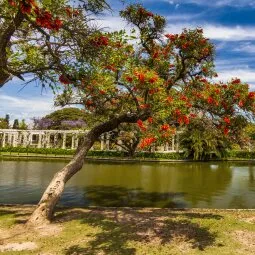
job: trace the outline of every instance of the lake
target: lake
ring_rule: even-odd
[[[68,182],[64,193],[59,204],[66,206],[107,206],[140,207],[183,208],[255,208],[255,164],[247,162],[193,162],[161,163],[117,163],[101,162],[86,162],[82,170]],[[62,168],[66,163],[65,161],[47,160],[48,161],[26,160],[0,160],[0,203],[15,204],[36,204],[56,171]]]

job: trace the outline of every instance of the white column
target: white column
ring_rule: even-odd
[[[46,133],[46,148],[50,148],[50,133]]]
[[[18,145],[21,146],[22,146],[22,132],[19,132],[18,135]]]
[[[2,140],[3,138],[2,143],[2,147],[5,147],[6,141],[5,142],[6,138],[6,133],[3,133],[3,137]]]
[[[63,138],[62,149],[66,149],[66,133],[63,133]]]
[[[165,144],[164,151],[169,151],[169,145],[167,141]]]
[[[78,135],[76,135],[75,144],[75,149],[77,149],[79,144],[79,140]]]
[[[101,148],[100,148],[102,152],[104,149],[104,136],[102,136],[100,137],[101,141]]]
[[[58,134],[56,132],[54,135],[54,148],[58,147],[57,146],[58,138]]]
[[[75,136],[76,135],[72,134],[72,138],[71,149],[74,149],[75,147]]]
[[[172,151],[175,151],[175,136],[173,134],[172,141]]]
[[[38,139],[38,141],[37,148],[41,148],[42,146],[42,135],[40,132]]]
[[[122,144],[122,140],[120,139],[118,139],[117,144],[123,145]],[[118,150],[121,151],[122,151],[123,148],[120,146],[118,146]]]
[[[177,133],[176,136],[176,152],[179,152],[179,133]]]
[[[8,137],[7,141],[8,139],[8,146],[11,146],[12,144],[12,134],[11,133],[7,133]]]
[[[23,147],[27,147],[27,137],[28,139],[27,135],[28,136],[26,131],[25,133],[24,131],[23,136]]]
[[[109,138],[110,136],[107,132],[106,137],[106,150],[110,150],[110,142]]]
[[[28,140],[28,145],[31,146],[32,144],[32,135],[34,135],[30,132],[29,131]]]
[[[12,145],[13,147],[17,147],[18,141],[18,132],[17,132],[13,134],[13,138]]]

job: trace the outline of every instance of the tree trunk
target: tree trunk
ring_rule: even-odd
[[[65,185],[68,180],[82,168],[87,153],[94,143],[98,138],[102,134],[108,132],[116,128],[122,123],[136,123],[138,119],[145,120],[150,116],[150,112],[144,112],[139,114],[134,113],[130,113],[124,114],[118,117],[114,118],[95,127],[84,137],[84,141],[78,149],[73,159],[62,169],[56,173],[49,185],[45,191],[37,207],[30,217],[27,223],[28,226],[36,226],[44,224],[50,223],[53,216],[55,207],[61,196],[64,190]]]
[[[86,154],[94,143],[94,140],[90,137],[85,137],[84,141],[79,150],[72,160],[62,169],[56,173],[52,180],[45,191],[37,207],[28,220],[27,225],[31,225],[36,226],[36,225],[49,224],[53,216],[55,207],[61,196],[64,190],[65,185],[68,180],[82,168]]]
[[[21,10],[22,9],[19,9],[16,15],[13,20],[14,21],[9,22],[9,20],[5,22],[2,26],[2,28],[7,28],[1,31],[0,32],[0,88],[12,78],[12,74],[9,72],[8,67],[7,50],[10,46],[10,41],[15,32],[22,23],[25,17]]]

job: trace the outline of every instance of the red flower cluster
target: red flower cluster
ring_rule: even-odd
[[[166,99],[167,103],[172,103],[173,102],[173,98],[170,96],[169,95]]]
[[[210,96],[207,98],[207,102],[210,104],[213,104],[214,103],[214,99]]]
[[[153,119],[154,118],[150,117],[149,116],[148,121],[150,124],[153,123]]]
[[[178,38],[178,35],[176,34],[166,34],[165,37],[166,37],[171,41],[173,42],[174,41]]]
[[[91,41],[94,46],[99,47],[104,46],[108,46],[109,44],[109,38],[106,36],[100,35],[102,36],[99,36],[95,38]]]
[[[190,122],[189,117],[184,115],[185,116],[182,116],[178,117],[177,122],[181,125],[182,124],[186,124],[187,126]]]
[[[113,64],[105,66],[105,69],[115,72],[117,70],[115,66],[113,65],[115,64]]]
[[[159,92],[159,88],[155,88],[151,89],[148,91],[150,95],[152,95],[158,92]]]
[[[224,130],[224,135],[228,135],[229,131],[230,131],[229,128],[225,127]]]
[[[18,4],[13,0],[8,0],[9,4],[14,7]]]
[[[60,82],[67,85],[72,83],[72,82],[67,76],[62,74],[61,76],[60,74],[59,80]]]
[[[241,80],[239,79],[235,79],[230,83],[235,84],[240,84],[241,82]]]
[[[244,103],[241,99],[238,104],[240,106],[238,107],[243,107],[244,105]]]
[[[224,117],[224,119],[223,119],[226,124],[230,125],[230,118],[228,117]]]
[[[169,124],[165,124],[160,127],[160,131],[164,132],[169,130],[170,128]]]
[[[65,9],[67,15],[70,19],[72,16],[76,16],[80,13],[79,10],[73,10],[69,7]]]
[[[176,108],[175,113],[177,116],[181,115],[181,112],[178,108],[177,110]]]
[[[53,18],[51,13],[47,11],[42,11],[38,8],[36,8],[35,11],[36,15],[37,13],[36,23],[38,26],[52,30],[56,30],[57,31],[62,27],[63,23],[63,21],[58,18],[54,19]]]
[[[157,82],[158,78],[159,77],[155,76],[151,78],[150,77],[149,82],[153,84],[153,83]]]
[[[140,82],[143,83],[145,82],[145,74],[140,72],[135,72],[135,74]]]
[[[133,80],[133,78],[129,76],[127,76],[125,77],[126,81],[127,81],[131,83]]]
[[[144,126],[143,121],[139,119],[137,122],[137,124],[142,131],[146,131],[146,127]]]
[[[21,8],[21,12],[24,14],[30,14],[32,10],[33,6],[35,6],[35,2],[32,0],[24,0],[26,1],[22,1],[20,6]],[[14,5],[13,6],[14,2],[14,1],[9,1],[9,2],[13,7]]]
[[[153,17],[155,15],[151,12],[150,12],[145,9],[141,7],[141,8],[138,9],[138,13],[141,15],[149,17]]]
[[[146,109],[150,108],[150,104],[141,104],[140,107],[142,109]]]
[[[255,92],[249,92],[248,97],[250,99],[255,99]]]
[[[148,147],[157,140],[155,137],[146,137],[148,138],[144,138],[141,142],[139,147],[142,148]]]
[[[87,100],[85,104],[86,104],[87,107],[89,107],[93,105],[93,102],[91,100]]]

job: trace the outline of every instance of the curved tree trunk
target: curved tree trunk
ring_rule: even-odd
[[[124,122],[129,123],[135,123],[138,119],[145,120],[150,116],[148,112],[145,112],[138,115],[138,114],[127,113],[103,123],[95,127],[86,135],[85,134],[84,140],[80,147],[77,150],[76,154],[72,160],[62,169],[56,173],[49,185],[45,191],[37,207],[28,220],[27,225],[34,226],[50,223],[53,216],[55,207],[61,196],[64,190],[65,185],[68,180],[82,168],[84,161],[85,157],[87,153],[94,143],[99,136],[104,133],[113,130],[119,126],[119,124]]]
[[[78,152],[74,157],[64,168],[57,172],[48,186],[43,195],[37,207],[28,220],[27,225],[35,225],[33,226],[40,225],[50,223],[53,216],[55,207],[61,196],[64,190],[65,185],[68,180],[82,168],[86,154],[94,143],[93,139],[89,137],[86,137],[83,143]]]

